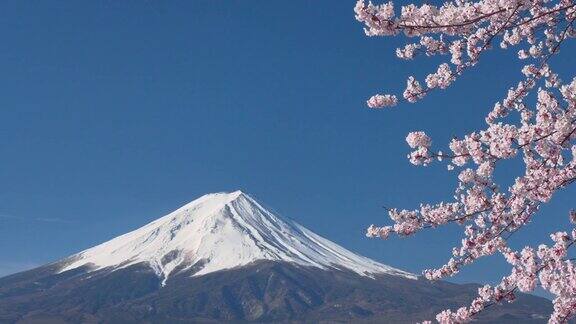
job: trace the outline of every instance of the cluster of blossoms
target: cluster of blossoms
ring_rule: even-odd
[[[406,139],[407,142],[411,148],[415,149],[408,157],[413,164],[418,165],[426,165],[432,161],[432,158],[429,149],[431,145],[431,140],[424,132],[420,131],[418,132],[413,132],[409,133]]]
[[[488,307],[502,301],[511,302],[515,300],[515,291],[532,292],[539,283],[543,288],[558,296],[554,301],[555,310],[548,322],[555,323],[563,323],[576,314],[576,269],[573,262],[567,260],[568,248],[576,242],[576,229],[569,235],[565,232],[558,232],[550,235],[555,245],[549,246],[542,244],[536,250],[530,247],[526,247],[518,252],[511,249],[503,244],[497,248],[504,256],[506,260],[513,268],[511,274],[503,278],[497,286],[486,285],[478,289],[478,297],[474,299],[469,307],[461,307],[456,311],[446,310],[438,314],[436,318],[440,323],[460,323],[470,321],[474,316]]]
[[[393,95],[373,95],[367,102],[368,106],[371,108],[381,108],[385,107],[394,106],[397,104],[397,97]]]
[[[449,63],[441,63],[436,72],[431,73],[425,77],[426,88],[422,86],[414,77],[409,77],[403,97],[411,103],[423,98],[432,89],[445,89],[468,68],[477,65],[482,53],[492,47],[496,37],[500,35],[500,48],[506,49],[516,46],[525,46],[517,51],[520,59],[545,59],[559,50],[559,46],[566,38],[574,37],[576,33],[572,25],[576,17],[576,8],[574,0],[543,1],[539,0],[481,0],[476,2],[460,0],[446,3],[439,7],[429,4],[418,6],[411,4],[402,7],[397,17],[393,2],[376,5],[359,0],[354,8],[356,19],[365,24],[365,33],[369,36],[395,36],[401,33],[408,37],[419,39],[396,50],[397,56],[402,59],[410,60],[421,54],[429,56],[440,55],[450,55]],[[369,106],[373,108],[396,105],[398,100],[373,100],[387,95],[376,95],[370,99]],[[520,88],[529,87],[529,81]]]
[[[542,204],[549,202],[556,192],[576,181],[576,78],[564,83],[549,65],[550,58],[559,52],[561,44],[568,39],[576,37],[576,0],[487,0],[447,2],[438,7],[430,4],[402,6],[398,17],[392,2],[376,5],[359,0],[355,7],[356,19],[363,23],[367,36],[393,36],[401,34],[418,40],[395,51],[400,59],[413,59],[419,55],[450,55],[449,61],[443,63],[421,83],[415,77],[409,76],[403,98],[409,102],[417,102],[433,89],[446,89],[467,69],[477,64],[483,52],[492,48],[497,41],[502,49],[517,48],[518,58],[527,62],[522,71],[523,79],[506,94],[486,115],[486,128],[453,139],[448,146],[448,154],[433,150],[431,138],[421,131],[409,133],[406,140],[412,151],[407,157],[415,165],[427,165],[436,160],[445,161],[449,170],[460,169],[454,200],[432,204],[421,204],[417,210],[388,209],[393,226],[370,226],[367,236],[386,238],[392,234],[407,236],[428,228],[434,228],[447,223],[457,223],[463,227],[464,236],[460,245],[453,248],[451,257],[442,267],[424,271],[425,278],[434,280],[456,275],[463,266],[473,263],[479,258],[500,253],[510,264],[513,271],[494,287],[485,285],[470,305],[454,311],[446,310],[437,315],[436,320],[442,323],[467,322],[490,305],[513,301],[515,291],[530,292],[538,285],[556,296],[550,323],[562,323],[576,315],[576,271],[573,261],[567,257],[567,249],[576,241],[576,233],[559,232],[551,235],[554,244],[514,251],[508,244],[508,239],[534,217]],[[511,186],[502,189],[496,182],[493,175],[501,161],[521,158],[525,167]],[[395,106],[399,102],[395,95],[376,95],[367,102],[371,108]],[[529,105],[526,101],[533,91],[536,103]],[[569,211],[569,220],[576,223],[576,211]],[[509,118],[514,113],[519,118]]]

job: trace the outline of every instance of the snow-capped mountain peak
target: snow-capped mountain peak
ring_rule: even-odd
[[[187,204],[173,212],[140,228],[72,256],[60,272],[88,265],[93,270],[106,268],[117,269],[140,263],[148,263],[164,281],[175,271],[194,269],[194,276],[204,275],[212,272],[239,267],[261,260],[281,261],[325,269],[337,269],[353,271],[361,275],[366,276],[383,273],[416,279],[415,275],[399,270],[358,255],[310,231],[296,222],[282,218],[269,211],[251,197],[239,191],[228,193],[207,194]]]

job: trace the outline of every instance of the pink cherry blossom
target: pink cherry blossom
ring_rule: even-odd
[[[445,153],[432,147],[432,139],[423,131],[410,132],[405,138],[411,150],[407,157],[412,164],[425,166],[435,161],[447,163],[448,171],[460,167],[453,199],[437,203],[423,203],[415,210],[389,208],[392,226],[370,226],[367,232],[368,237],[386,238],[393,234],[405,236],[449,223],[460,224],[463,229],[463,239],[452,250],[452,256],[441,268],[424,270],[425,278],[436,280],[455,275],[464,267],[487,255],[501,254],[512,269],[496,286],[485,285],[479,289],[478,296],[467,306],[440,312],[435,319],[441,323],[458,323],[471,321],[480,312],[487,311],[487,306],[515,300],[515,292],[530,292],[539,286],[556,296],[549,323],[564,323],[576,316],[576,267],[567,250],[576,243],[576,228],[551,234],[551,241],[514,251],[508,244],[508,238],[538,216],[540,207],[550,201],[557,192],[576,182],[576,77],[564,83],[549,65],[550,58],[559,54],[562,43],[576,37],[576,0],[495,0],[449,1],[438,4],[408,4],[397,7],[391,2],[378,5],[358,0],[354,9],[356,19],[364,25],[366,35],[373,37],[392,36],[408,38],[409,42],[395,51],[400,59],[413,60],[421,56],[450,56],[426,76],[409,76],[402,97],[393,95],[376,95],[368,100],[368,107],[377,108],[397,105],[400,97],[411,104],[423,99],[429,92],[449,88],[465,72],[477,66],[486,50],[513,50],[517,58],[523,62],[520,81],[514,83],[486,113],[486,127],[452,138]],[[517,159],[523,166],[512,184],[504,186],[494,179],[494,174],[503,161]],[[576,211],[570,209],[566,222],[576,223]]]
[[[395,106],[397,104],[397,100],[396,96],[392,95],[374,95],[367,101],[367,105],[371,108],[379,108]]]
[[[407,135],[406,140],[408,144],[411,148],[426,147],[430,147],[431,143],[431,139],[424,133],[426,132],[419,131],[417,132],[411,132]]]

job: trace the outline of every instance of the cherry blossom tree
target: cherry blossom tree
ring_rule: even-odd
[[[470,321],[479,313],[494,304],[514,301],[516,291],[529,292],[539,286],[555,295],[550,323],[563,323],[576,315],[576,266],[568,256],[568,250],[576,241],[576,229],[550,234],[551,240],[536,247],[528,246],[518,251],[509,246],[508,239],[536,216],[542,204],[548,203],[555,193],[576,181],[576,78],[563,82],[549,65],[550,59],[559,53],[563,43],[576,36],[576,0],[455,0],[436,6],[430,4],[402,6],[397,14],[392,2],[377,5],[359,0],[354,9],[357,20],[364,24],[367,36],[403,36],[413,41],[395,51],[400,59],[411,60],[421,56],[446,55],[446,61],[421,81],[411,76],[401,97],[393,94],[375,94],[367,102],[368,107],[375,109],[395,106],[402,100],[412,103],[421,100],[431,91],[446,89],[464,73],[476,66],[485,52],[499,45],[501,50],[515,50],[519,60],[526,62],[522,70],[523,77],[487,114],[484,128],[453,139],[448,145],[447,153],[434,149],[430,138],[422,131],[413,131],[405,139],[413,151],[407,156],[412,164],[425,166],[437,160],[446,163],[449,170],[458,170],[458,183],[453,200],[437,203],[424,203],[416,210],[388,209],[393,226],[369,226],[367,236],[385,238],[392,234],[410,236],[422,230],[434,228],[450,223],[461,224],[464,236],[461,245],[453,248],[451,257],[442,267],[423,271],[425,277],[434,280],[456,275],[462,267],[473,263],[480,258],[498,253],[511,265],[511,271],[495,286],[486,285],[479,289],[478,295],[471,303],[456,310],[445,310],[436,316],[437,321],[443,323],[457,323]],[[522,158],[523,168],[513,184],[507,188],[500,186],[493,177],[494,170],[505,160]],[[576,224],[576,212],[567,210],[567,217]]]

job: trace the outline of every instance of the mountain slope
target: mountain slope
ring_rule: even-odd
[[[460,285],[443,282],[432,282],[353,253],[315,234],[296,223],[282,218],[268,211],[252,198],[240,192],[206,195],[143,227],[60,261],[0,279],[0,323],[218,323],[223,321],[240,322],[326,322],[409,323],[432,318],[438,311],[467,304],[476,294],[478,285]],[[514,323],[543,323],[552,310],[551,303],[543,298],[521,294],[515,303],[494,307],[479,318],[479,322]]]
[[[431,318],[439,311],[446,308],[456,308],[468,302],[475,296],[478,285],[459,285],[443,282],[432,282],[422,279],[415,280],[399,276],[379,274],[371,278],[349,271],[328,271],[313,267],[304,267],[285,262],[259,261],[247,266],[215,272],[201,276],[192,276],[186,271],[171,276],[162,288],[160,278],[146,264],[137,264],[114,271],[104,269],[87,273],[81,268],[54,275],[56,268],[48,266],[0,279],[0,323],[216,323],[224,321],[239,322],[253,321],[264,322],[296,322],[413,323]],[[494,307],[479,318],[479,322],[502,323],[546,323],[545,317],[552,311],[550,302],[542,298],[521,294],[515,303]]]

